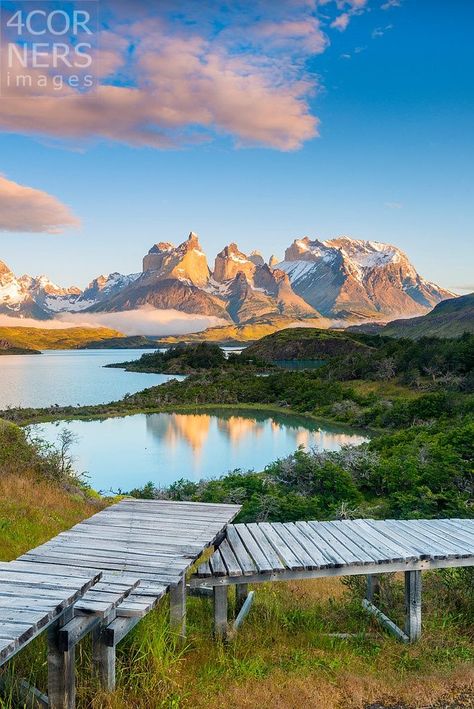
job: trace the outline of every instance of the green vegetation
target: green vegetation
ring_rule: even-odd
[[[127,362],[110,364],[105,366],[111,368],[124,368],[128,371],[165,373],[170,374],[191,374],[205,370],[235,370],[244,367],[247,373],[263,369],[265,371],[269,369],[268,365],[250,356],[231,354],[228,359],[218,344],[202,342],[203,343],[189,344],[181,343],[172,346],[164,351],[143,354],[140,359]]]
[[[69,454],[70,436],[67,430],[61,433],[59,445],[55,447],[29,436],[20,428],[0,420],[0,561],[6,561],[12,559],[97,511],[104,504],[74,471],[74,463]]]
[[[277,360],[298,360],[327,359],[366,350],[368,345],[355,335],[349,335],[345,333],[334,331],[300,327],[282,330],[267,336],[246,348],[245,352],[250,357],[255,357],[269,362]]]
[[[0,339],[4,339],[12,346],[22,348],[32,348],[41,350],[54,349],[75,349],[85,347],[89,342],[121,337],[124,336],[118,331],[104,327],[94,328],[74,327],[61,329],[57,329],[22,327],[0,327]]]
[[[134,336],[129,336],[121,335],[117,337],[107,338],[89,342],[83,346],[87,349],[155,349],[157,346],[157,342],[147,337],[138,335]]]

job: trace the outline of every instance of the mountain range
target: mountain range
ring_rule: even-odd
[[[312,240],[307,237],[295,240],[287,250],[281,263],[274,255],[267,263],[258,250],[246,255],[233,242],[216,255],[212,270],[195,233],[191,232],[188,238],[177,246],[165,241],[155,244],[144,257],[142,272],[125,275],[114,273],[96,278],[83,290],[76,287],[61,288],[45,277],[17,276],[0,261],[0,313],[21,318],[27,317],[43,320],[54,318],[60,313],[100,313],[129,311],[145,307],[217,317],[225,324],[258,322],[261,318],[310,319],[324,327],[331,322],[386,321],[425,314],[441,301],[455,295],[421,277],[402,251],[393,245],[341,237],[327,241]]]

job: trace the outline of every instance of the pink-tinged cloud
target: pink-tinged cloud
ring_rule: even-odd
[[[67,206],[61,203],[57,198],[43,191],[21,185],[0,175],[0,230],[12,232],[32,232],[61,233],[65,228],[78,226],[80,223]]]
[[[338,30],[342,32],[345,31],[348,26],[350,21],[350,17],[348,13],[344,13],[335,18],[335,20],[331,23],[331,27]]]
[[[238,145],[262,145],[285,150],[297,149],[307,140],[317,135],[318,120],[311,114],[307,99],[314,87],[309,81],[284,70],[277,63],[251,55],[233,55],[225,48],[198,37],[167,36],[158,22],[150,28],[150,24],[135,29],[135,36],[125,43],[123,35],[115,38],[110,32],[104,38],[101,51],[105,53],[105,66],[132,76],[126,85],[101,84],[93,94],[85,95],[72,90],[65,91],[59,96],[52,90],[47,93],[22,87],[18,94],[0,103],[0,127],[7,131],[49,135],[71,139],[105,138],[130,144],[166,148],[210,139],[214,133],[232,135]],[[129,46],[133,41],[136,47],[133,67],[128,66]],[[290,27],[289,31],[299,33],[304,28]]]
[[[93,65],[99,86],[87,95],[73,89],[63,89],[60,96],[53,90],[22,88],[0,104],[0,130],[33,135],[44,135],[76,142],[105,139],[137,146],[172,148],[210,141],[217,136],[228,136],[239,146],[262,146],[284,150],[294,150],[318,135],[319,120],[311,111],[311,99],[319,89],[315,75],[307,70],[307,60],[322,53],[330,43],[322,27],[328,24],[326,13],[321,21],[317,16],[318,7],[333,4],[327,0],[255,0],[251,3],[229,0],[213,0],[203,3],[186,0],[116,0],[113,5],[105,2],[102,10],[108,29],[100,32],[97,60]],[[330,27],[343,32],[351,18],[364,10],[368,0],[336,0],[334,11],[338,14]]]

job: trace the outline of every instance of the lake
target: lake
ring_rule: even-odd
[[[168,375],[128,372],[121,369],[106,369],[103,365],[139,359],[143,353],[151,350],[49,350],[40,355],[1,355],[0,360],[0,410],[9,406],[36,407],[45,407],[53,405],[94,405],[120,399],[127,393],[134,393],[154,385],[160,384],[174,377]]]
[[[328,450],[337,450],[344,445],[357,445],[368,439],[349,429],[296,416],[249,412],[216,412],[141,414],[103,420],[59,422],[36,425],[33,429],[44,439],[55,442],[61,429],[67,427],[78,437],[73,448],[76,470],[89,472],[89,482],[94,489],[106,492],[120,490],[127,491],[151,481],[157,486],[165,486],[183,477],[193,480],[218,476],[236,468],[261,470],[269,463],[292,452],[300,445]]]

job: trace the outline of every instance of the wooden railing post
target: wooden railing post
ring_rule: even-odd
[[[421,571],[405,571],[405,609],[406,613],[405,620],[405,632],[408,637],[410,642],[414,642],[420,638],[421,634],[421,600],[422,586]]]
[[[73,609],[68,609],[59,619],[48,628],[47,635],[48,651],[47,655],[48,667],[48,699],[50,709],[75,709],[75,646],[71,647],[69,650],[63,651],[60,646],[59,641],[59,629],[73,618]]]

